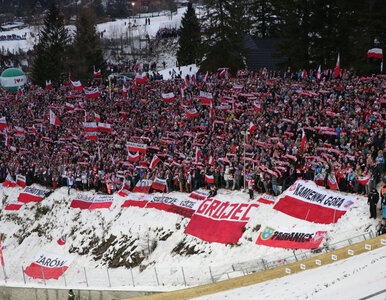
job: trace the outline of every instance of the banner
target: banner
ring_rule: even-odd
[[[133,152],[146,153],[147,147],[147,145],[145,144],[141,144],[132,142],[128,142],[127,144],[128,148],[128,151]]]
[[[13,211],[18,210],[25,204],[16,200],[10,200],[9,202],[8,200],[6,207],[5,206],[4,210],[8,210]]]
[[[314,182],[310,181],[297,180],[292,186],[283,193],[283,197],[278,201],[273,208],[291,216],[311,222],[326,224],[336,223],[338,219],[346,213],[356,201],[355,197],[351,196],[346,196],[329,191],[318,187]]]
[[[190,198],[198,200],[205,200],[208,196],[209,198],[209,192],[197,190],[195,191],[193,191],[189,196]]]
[[[165,102],[171,102],[175,101],[175,97],[173,92],[169,92],[171,93],[162,93],[162,98],[163,98]]]
[[[152,180],[140,180],[136,185],[133,190],[133,192],[142,193],[149,193],[150,189],[152,185]]]
[[[260,196],[260,197],[257,201],[261,203],[268,204],[275,204],[275,203],[277,199],[278,198],[272,195],[266,194],[264,192],[264,194]]]
[[[169,211],[170,208],[176,203],[178,199],[176,198],[169,197],[165,196],[154,196],[152,200],[147,203],[146,208],[155,208],[159,210],[165,211]]]
[[[201,202],[197,200],[193,200],[187,199],[188,200],[179,199],[169,208],[168,212],[174,213],[180,215],[184,217],[191,218],[198,208],[200,206]]]
[[[268,246],[273,247],[285,248],[298,249],[311,249],[318,248],[328,231],[318,231],[314,229],[306,228],[301,229],[297,228],[285,228],[266,226],[260,234],[255,244]]]
[[[152,200],[153,196],[151,195],[147,195],[130,193],[128,196],[128,199],[123,203],[121,207],[129,207],[133,206],[138,207],[145,207],[148,202]]]
[[[25,188],[26,186],[26,177],[22,175],[16,175],[16,181],[17,185],[19,185],[21,187]]]
[[[61,255],[55,254],[40,250],[37,254],[34,261],[31,265],[26,268],[24,272],[29,276],[36,279],[58,279],[68,268],[76,257],[75,255]]]
[[[248,222],[250,217],[259,205],[254,203],[232,202],[216,200],[217,199],[207,199],[200,205],[196,212],[192,217],[188,225],[185,230],[185,233],[195,236],[205,241],[223,243],[237,243],[243,233],[243,229]]]
[[[77,194],[73,200],[72,201],[70,207],[74,208],[87,209],[90,207],[93,201],[93,196],[91,196],[84,194]]]
[[[18,201],[24,203],[35,202],[39,202],[44,198],[50,194],[50,192],[49,190],[45,190],[33,187],[25,187],[18,197]]]
[[[213,98],[212,94],[208,92],[200,91],[200,100],[202,105],[209,105],[213,102]]]
[[[167,181],[168,180],[164,179],[155,178],[152,184],[152,188],[155,190],[159,190],[163,192],[164,192],[167,186]]]
[[[88,209],[90,210],[104,208],[110,208],[114,199],[114,196],[112,195],[97,195],[93,197],[93,200],[91,204]]]

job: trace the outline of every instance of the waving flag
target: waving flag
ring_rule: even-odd
[[[21,127],[17,126],[15,126],[16,133],[19,134],[24,135],[25,133],[25,129]]]
[[[25,188],[26,186],[26,177],[22,175],[18,174],[17,176],[16,174],[16,181],[17,185],[19,185],[21,187]]]
[[[169,93],[162,93],[162,98],[163,98],[165,102],[171,102],[175,101],[175,96],[173,92]]]
[[[321,80],[321,66],[320,64],[317,71],[317,75],[316,76],[318,80]]]
[[[190,109],[186,109],[185,111],[186,115],[186,118],[192,118],[197,117],[199,116],[198,111],[194,108]]]
[[[139,84],[145,84],[147,80],[147,78],[146,73],[141,74],[143,75],[136,74],[135,78],[135,82]]]
[[[2,185],[4,187],[9,187],[13,188],[17,186],[17,184],[15,180],[14,180],[10,174],[7,174],[6,178]]]
[[[356,180],[357,181],[362,185],[364,185],[368,184],[368,183],[370,180],[372,176],[371,174],[366,174],[368,175],[358,177]]]
[[[330,189],[334,190],[338,190],[338,186],[335,175],[333,174],[329,174],[327,178],[327,183],[330,188]]]
[[[254,102],[252,104],[253,109],[256,111],[260,112],[261,111],[261,107],[260,103]]]
[[[134,71],[138,70],[141,64],[140,62],[137,62],[134,68]]]
[[[50,194],[50,192],[51,191],[33,187],[26,186],[23,190],[19,195],[18,197],[18,201],[24,203],[35,202],[39,202],[44,199],[44,198]]]
[[[100,95],[99,89],[97,86],[96,88],[89,90],[84,89],[84,92],[87,98],[90,99],[95,99],[99,97]]]
[[[250,136],[251,134],[252,136],[253,132],[258,128],[251,122],[250,122],[248,130]]]
[[[56,126],[60,126],[61,124],[60,120],[59,119],[52,111],[51,109],[49,112],[49,114],[50,124]]]
[[[98,123],[98,128],[100,132],[112,133],[110,132],[112,132],[111,125],[107,123]]]
[[[66,236],[64,235],[62,236],[61,237],[61,238],[57,240],[57,243],[60,245],[65,245],[66,241]]]
[[[165,179],[161,179],[156,177],[153,182],[152,184],[152,188],[156,190],[160,190],[160,191],[164,192],[167,186],[167,180]]]
[[[156,167],[155,166],[162,160],[156,155],[155,154],[150,164],[149,168],[152,170]]]
[[[128,161],[135,162],[139,161],[140,160],[140,156],[138,152],[135,154],[131,154],[129,151],[128,153]]]
[[[100,122],[101,120],[100,115],[96,113],[94,113],[95,122]]]
[[[212,94],[208,92],[200,91],[200,100],[202,105],[211,105],[209,104],[213,102],[213,96]]]
[[[77,82],[71,81],[72,84],[75,90],[79,91],[83,91],[83,87],[80,81],[75,81]]]
[[[208,77],[208,72],[206,72],[205,77],[204,75],[203,82],[205,82],[206,84]]]
[[[133,152],[146,153],[147,149],[147,145],[145,144],[135,143],[133,142],[129,142],[127,143],[128,151]]]
[[[4,117],[0,118],[0,131],[4,131],[7,127],[7,124],[6,119],[7,118]]]
[[[101,70],[100,69],[97,71],[95,71],[95,67],[94,66],[93,76],[96,77],[101,76]]]
[[[212,184],[214,184],[214,176],[212,175],[206,175],[205,173],[205,182]]]
[[[334,71],[334,77],[337,78],[339,77],[341,72],[340,63],[340,55],[338,52],[338,55],[336,65]]]
[[[51,80],[47,81],[46,82],[46,88],[47,90],[51,90],[52,89],[52,85]]]
[[[374,58],[382,59],[383,57],[383,50],[380,48],[371,48],[373,49],[369,49],[367,53],[367,57],[369,58],[373,57]]]
[[[301,150],[302,152],[305,148],[306,142],[307,142],[307,138],[305,134],[303,127],[302,130],[302,135],[301,146]]]
[[[65,104],[65,108],[69,110],[74,110],[75,108],[76,107],[72,104],[66,102]]]

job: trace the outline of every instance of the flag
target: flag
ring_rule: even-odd
[[[219,78],[225,77],[227,71],[225,70],[227,69],[222,69],[219,75],[221,77]]]
[[[369,174],[367,175],[361,176],[356,179],[361,185],[365,185],[368,184],[368,183],[370,180],[372,176],[373,175]]]
[[[214,176],[212,175],[206,175],[205,173],[205,182],[212,184],[214,184]]]
[[[253,109],[258,112],[262,111],[261,110],[261,106],[260,103],[254,102],[252,104]]]
[[[122,91],[122,96],[126,96],[124,97],[128,96],[127,90],[125,86],[123,84]]]
[[[213,97],[212,93],[208,92],[200,91],[200,100],[202,105],[211,105],[209,104],[213,102]]]
[[[74,110],[75,108],[76,107],[72,104],[66,102],[65,104],[65,108],[69,110]]]
[[[214,110],[212,102],[210,105],[210,117],[213,121],[214,117]]]
[[[112,132],[111,125],[107,123],[98,123],[98,126],[99,132],[103,132],[110,133]]]
[[[196,109],[194,108],[190,109],[186,109],[185,111],[186,115],[186,118],[189,118],[198,117],[199,115]]]
[[[331,174],[329,174],[327,178],[327,183],[330,188],[330,189],[334,190],[338,190],[338,186],[335,175]]]
[[[21,187],[25,188],[26,186],[26,177],[22,175],[18,174],[17,176],[16,174],[16,184],[20,186]]]
[[[51,80],[47,81],[46,82],[46,89],[48,90],[52,89],[52,85]]]
[[[95,122],[100,122],[101,120],[100,115],[96,113],[94,113]]]
[[[243,85],[233,85],[233,90],[237,91],[241,91],[243,89]]]
[[[374,58],[382,59],[383,57],[383,52],[381,48],[371,48],[373,49],[369,49],[367,53],[367,57],[369,58],[373,57]]]
[[[169,93],[162,93],[162,98],[163,98],[165,102],[171,102],[175,101],[175,97],[173,92]]]
[[[142,74],[143,75],[136,74],[135,78],[135,82],[139,84],[145,84],[147,80],[147,78],[146,73]]]
[[[140,156],[138,151],[136,154],[131,154],[129,151],[128,154],[128,161],[135,162],[139,161],[140,160]]]
[[[156,167],[155,166],[162,160],[156,155],[155,154],[150,164],[149,168],[152,170]]]
[[[305,146],[307,139],[303,128],[302,130],[302,135],[301,146],[301,150],[302,152],[305,148]]]
[[[1,245],[1,234],[0,236],[0,262],[3,267],[5,266],[4,261],[4,259],[2,249],[3,249]]]
[[[71,81],[72,85],[73,86],[75,90],[79,91],[83,91],[83,87],[80,81],[75,81],[77,82]]]
[[[163,192],[164,192],[167,186],[167,180],[165,179],[161,179],[156,177],[153,182],[152,184],[152,188],[155,190],[159,190]]]
[[[23,93],[20,85],[18,88],[18,96],[22,96]]]
[[[205,77],[204,75],[203,82],[205,82],[206,84],[208,77],[208,72],[206,72]]]
[[[99,89],[97,86],[96,88],[89,90],[84,89],[84,92],[87,98],[90,99],[94,99],[99,97],[100,95]]]
[[[319,80],[321,80],[321,65],[319,65],[317,72],[316,78]]]
[[[257,128],[251,121],[248,129],[249,135],[253,135],[252,134]]]
[[[214,165],[214,160],[213,156],[210,156],[209,159],[208,164],[212,166]]]
[[[338,52],[338,55],[335,69],[334,70],[334,77],[337,78],[339,77],[341,72],[340,63],[340,55]]]
[[[61,245],[65,245],[66,241],[66,236],[64,235],[60,237],[57,241],[58,244]]]
[[[4,117],[0,118],[0,131],[4,131],[6,129],[7,125],[6,119],[7,118]]]
[[[61,124],[60,120],[59,119],[52,111],[51,109],[49,112],[50,124],[56,126],[60,126]]]
[[[196,151],[195,158],[196,162],[198,162],[201,154],[201,152],[200,148],[196,147]]]
[[[25,133],[25,129],[21,127],[17,126],[15,126],[15,129],[17,134],[21,134],[24,135]]]
[[[94,67],[93,76],[96,77],[101,76],[101,70],[100,69],[97,71],[95,71],[95,65]]]
[[[28,186],[23,189],[23,191],[19,194],[18,199],[18,201],[23,203],[36,202],[40,202],[44,198],[50,194],[50,192],[51,191],[38,188]]]
[[[137,86],[136,81],[133,81],[133,87],[136,92],[137,93],[138,93],[138,89]]]
[[[139,68],[141,64],[140,62],[137,62],[135,66],[134,65],[134,70],[135,72],[138,68],[139,70]]]
[[[6,173],[8,173],[5,180],[2,185],[4,187],[10,187],[12,188],[17,186],[17,183],[16,182],[8,172]]]

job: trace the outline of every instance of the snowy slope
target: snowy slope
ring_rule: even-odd
[[[232,264],[254,260],[280,260],[292,255],[292,250],[261,246],[254,244],[259,234],[257,225],[315,227],[319,230],[328,230],[328,235],[323,243],[333,243],[374,229],[379,221],[368,218],[367,199],[361,198],[353,208],[334,225],[314,224],[288,216],[273,209],[271,205],[261,204],[256,213],[249,222],[243,235],[237,245],[227,245],[205,242],[192,236],[183,234],[189,220],[176,215],[151,208],[121,208],[124,199],[117,195],[111,208],[90,211],[70,208],[70,203],[76,194],[74,190],[67,197],[67,188],[57,189],[48,197],[39,203],[29,203],[16,212],[4,211],[5,203],[12,199],[16,199],[21,190],[17,188],[5,188],[0,191],[0,233],[2,233],[7,273],[10,282],[22,282],[21,265],[25,267],[31,263],[39,249],[59,254],[77,253],[78,257],[66,273],[67,280],[83,271],[83,267],[92,271],[97,281],[100,271],[106,277],[105,267],[115,268],[111,277],[129,274],[128,268],[132,266],[137,281],[136,285],[157,285],[154,269],[156,267],[163,283],[170,286],[183,285],[181,267],[183,267],[189,285],[209,282],[210,276],[209,265],[214,275],[232,271]],[[239,191],[221,190],[216,198],[229,200],[247,201],[247,194]],[[58,246],[57,241],[62,235],[67,235],[67,243],[63,246]],[[173,192],[168,196],[186,199],[188,194]],[[44,207],[48,208],[46,214],[40,213]],[[129,282],[122,286],[130,286]]]
[[[242,299],[244,300],[253,299],[311,299],[315,300],[320,299],[358,299],[378,292],[386,288],[386,249],[382,247],[373,251],[366,253],[315,269],[310,270],[262,283],[207,296],[200,297],[194,299],[201,300]],[[381,300],[386,299],[386,292],[376,297],[370,299],[374,300]]]

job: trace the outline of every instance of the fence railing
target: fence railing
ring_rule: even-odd
[[[28,286],[66,287],[79,289],[86,288],[120,289],[131,288],[138,286],[159,287],[187,287],[196,286],[228,279],[273,268],[305,259],[341,248],[375,237],[376,235],[373,230],[332,244],[325,242],[322,247],[314,250],[293,250],[290,256],[280,259],[259,258],[231,265],[213,266],[184,267],[180,266],[163,268],[154,266],[149,266],[143,270],[137,267],[130,269],[92,268],[86,268],[75,265],[71,266],[68,270],[63,269],[59,269],[55,271],[47,271],[40,267],[36,267],[36,270],[29,268],[28,274],[43,274],[42,279],[35,279],[29,276],[25,272],[26,268],[23,266],[13,266],[5,265],[0,272],[0,285],[17,286],[23,285]],[[51,278],[59,275],[58,279]]]

